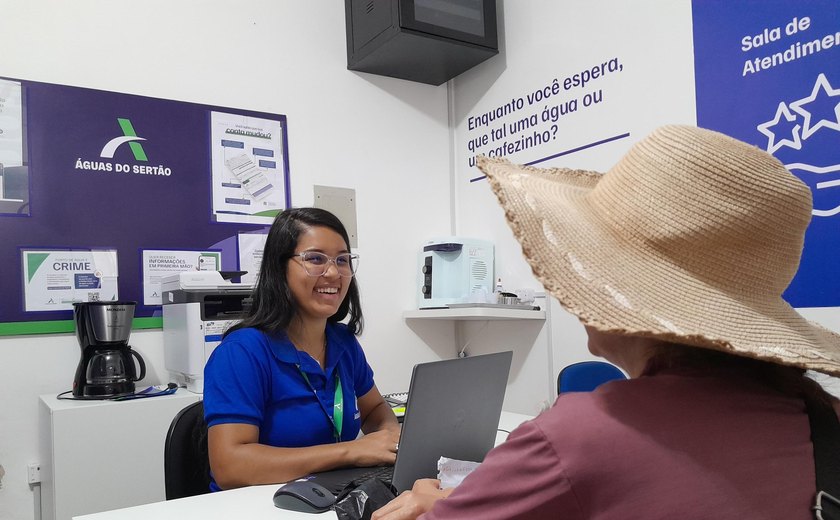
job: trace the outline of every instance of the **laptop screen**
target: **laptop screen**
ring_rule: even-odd
[[[391,482],[398,493],[411,488],[418,478],[437,478],[437,463],[440,457],[480,462],[494,445],[512,359],[512,351],[432,362],[414,365],[396,461]],[[347,468],[313,474],[310,478],[336,494],[349,482],[368,475],[372,468]]]
[[[440,457],[481,462],[488,451],[494,446],[512,358],[512,351],[419,364],[414,366],[392,484],[399,492],[409,489],[418,478],[435,478],[437,474],[437,463]]]

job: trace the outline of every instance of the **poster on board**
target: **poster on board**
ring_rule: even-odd
[[[117,251],[66,251],[24,250],[20,252],[25,291],[25,307],[28,312],[66,310],[73,310],[73,303],[95,301],[114,301],[119,299],[118,284]]]
[[[28,177],[24,159],[23,114],[22,86],[20,82],[0,78],[0,213],[19,215],[28,215],[28,204],[29,192]]]
[[[165,276],[185,271],[194,271],[198,270],[219,271],[221,263],[221,256],[219,251],[192,251],[170,250],[142,250],[143,285],[143,304],[147,306],[157,306],[163,303],[162,281]]]
[[[218,222],[239,222],[270,225],[275,217],[285,206],[285,177],[283,155],[283,134],[280,122],[267,119],[213,111],[211,117],[213,215]]]
[[[247,233],[245,234],[239,234],[237,238],[238,242],[239,262],[240,270],[247,272],[241,276],[241,283],[246,284],[256,284],[268,234],[262,233]]]

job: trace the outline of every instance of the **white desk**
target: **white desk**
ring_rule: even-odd
[[[158,502],[122,509],[75,517],[74,520],[228,520],[236,518],[246,518],[250,520],[270,519],[275,520],[311,520],[315,518],[332,519],[337,517],[333,511],[328,511],[317,516],[311,514],[278,509],[273,504],[273,496],[279,485],[271,485],[254,486],[207,494],[175,500]],[[507,412],[502,412],[499,425],[499,429],[511,431],[523,422],[532,418],[531,416]],[[498,432],[496,444],[503,442],[508,437],[506,433]]]

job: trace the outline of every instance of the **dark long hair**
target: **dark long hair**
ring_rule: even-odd
[[[268,233],[258,278],[252,296],[252,303],[246,317],[239,323],[228,330],[225,335],[240,328],[251,327],[270,333],[285,331],[298,310],[298,305],[293,297],[287,281],[287,270],[288,260],[294,255],[300,233],[311,227],[322,226],[330,229],[342,236],[349,251],[349,238],[345,227],[335,215],[323,209],[307,207],[287,209],[277,215]],[[351,277],[347,294],[335,314],[328,318],[328,322],[335,323],[342,321],[349,315],[347,326],[354,334],[359,335],[363,327],[363,319],[360,303],[359,291],[355,277]]]

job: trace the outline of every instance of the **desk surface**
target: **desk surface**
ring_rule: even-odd
[[[227,520],[234,518],[247,518],[253,520],[267,519],[302,520],[312,520],[316,518],[331,519],[337,517],[333,511],[322,513],[316,517],[311,514],[284,510],[274,507],[272,498],[279,485],[272,484],[235,489],[174,500],[147,504],[133,507],[74,517],[74,520]],[[499,424],[499,430],[511,431],[523,422],[534,417],[508,412],[502,412]],[[499,431],[497,434],[496,445],[506,440],[507,433]]]

